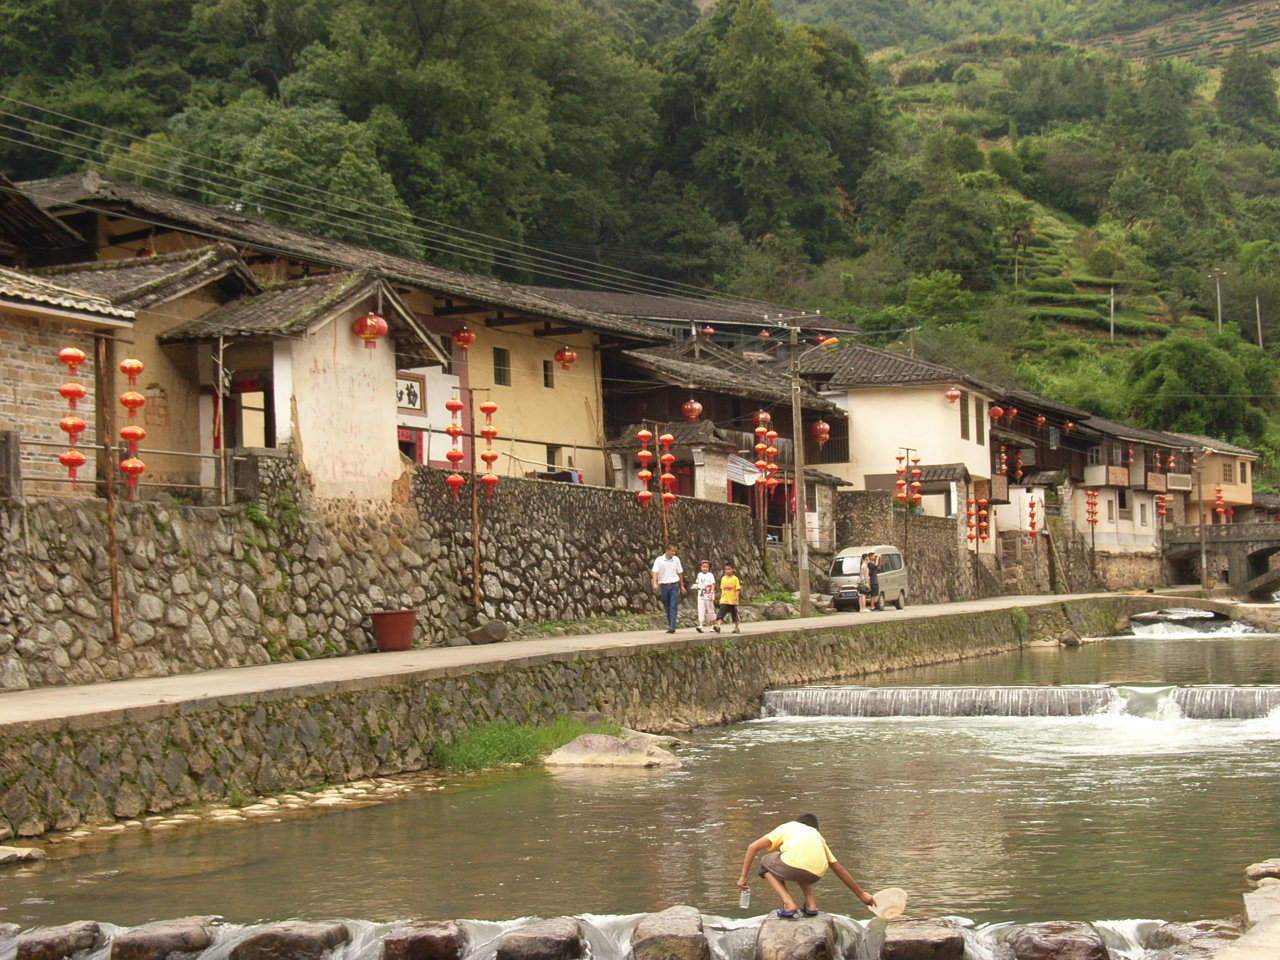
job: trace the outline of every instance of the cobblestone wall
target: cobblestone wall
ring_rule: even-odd
[[[434,745],[478,723],[498,719],[535,724],[571,709],[601,709],[630,727],[658,731],[735,721],[756,715],[765,688],[857,676],[874,671],[992,653],[1038,639],[1056,639],[1069,629],[1083,636],[1111,632],[1118,618],[1168,600],[1133,596],[1063,604],[1051,601],[1026,608],[1026,621],[1011,610],[866,622],[848,626],[709,639],[699,637],[646,646],[405,673],[401,676],[311,685],[303,696],[289,690],[160,704],[45,723],[0,723],[0,840],[72,827],[83,821],[130,817],[237,794],[247,796],[424,768]]]
[[[187,672],[211,668],[359,653],[372,649],[368,614],[375,609],[417,608],[419,644],[440,643],[490,617],[514,623],[564,621],[652,612],[658,622],[648,571],[664,540],[661,508],[640,509],[629,493],[595,487],[504,478],[491,503],[481,494],[479,513],[479,612],[473,606],[472,509],[465,493],[456,507],[439,471],[423,467],[405,471],[392,504],[310,500],[291,457],[265,454],[242,466],[238,482],[253,498],[249,504],[227,508],[196,508],[145,502],[118,504],[121,636],[114,642],[110,612],[111,583],[104,502],[96,500],[32,500],[0,509],[0,690]],[[696,558],[737,562],[750,595],[764,580],[750,520],[745,507],[681,499],[669,515],[669,534],[691,571]]]

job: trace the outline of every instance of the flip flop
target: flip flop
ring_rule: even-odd
[[[818,909],[811,910],[805,907],[801,907],[800,911],[803,915],[807,917],[811,917],[818,916],[820,912]]]
[[[780,908],[776,911],[776,915],[778,918],[789,919],[793,919],[797,918],[799,911],[797,910],[787,910]]]

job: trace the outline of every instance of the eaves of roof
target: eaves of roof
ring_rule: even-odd
[[[134,320],[134,310],[113,305],[108,299],[93,293],[55,283],[45,278],[6,268],[0,268],[0,303],[6,300],[20,304],[50,307],[117,320]]]
[[[1255,458],[1259,456],[1257,452],[1210,437],[1199,435],[1183,433],[1169,433],[1168,435],[1186,442],[1192,447],[1198,447],[1209,453],[1218,453],[1244,457]]]
[[[791,393],[786,382],[751,371],[727,370],[712,363],[695,361],[642,350],[632,350],[623,352],[624,358],[655,379],[682,388],[709,390],[731,396],[782,403],[790,403]],[[835,415],[843,415],[842,409],[832,402],[818,395],[806,386],[802,398],[803,407]]]

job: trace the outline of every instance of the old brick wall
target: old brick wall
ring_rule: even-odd
[[[441,643],[486,619],[499,618],[514,624],[650,615],[658,626],[658,609],[650,588],[649,568],[663,544],[663,510],[639,507],[633,494],[604,488],[504,478],[492,501],[479,497],[479,611],[473,607],[472,518],[468,493],[455,507],[440,470],[407,467],[391,504],[311,499],[290,455],[264,452],[241,466],[238,478],[252,502],[229,508],[196,508],[149,502],[118,504],[121,637],[113,640],[105,507],[99,500],[37,499],[0,509],[0,690],[187,672],[218,667],[351,654],[371,650],[370,611],[414,607],[418,612],[417,643]],[[696,559],[734,560],[750,596],[765,582],[747,508],[682,498],[670,513],[668,532],[691,572]]]
[[[96,441],[94,379],[94,343],[91,335],[67,333],[63,325],[46,320],[6,313],[0,315],[0,429],[20,433],[23,492],[30,497],[50,494],[73,495],[69,485],[59,482],[67,477],[67,471],[58,461],[58,456],[67,446],[67,435],[58,427],[61,418],[71,413],[68,403],[59,396],[59,387],[70,379],[67,368],[56,360],[63,347],[76,346],[85,352],[87,359],[74,379],[86,387],[87,395],[78,402],[76,414],[88,423],[77,444],[88,459],[78,471],[78,479],[93,481],[96,459],[92,446]],[[93,496],[93,483],[77,484],[77,496]],[[36,444],[30,441],[46,441],[55,445]]]

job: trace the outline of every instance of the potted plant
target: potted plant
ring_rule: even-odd
[[[407,607],[371,611],[369,615],[376,649],[380,652],[388,652],[408,650],[412,647],[416,622],[417,608]],[[408,598],[400,598],[406,602]]]

